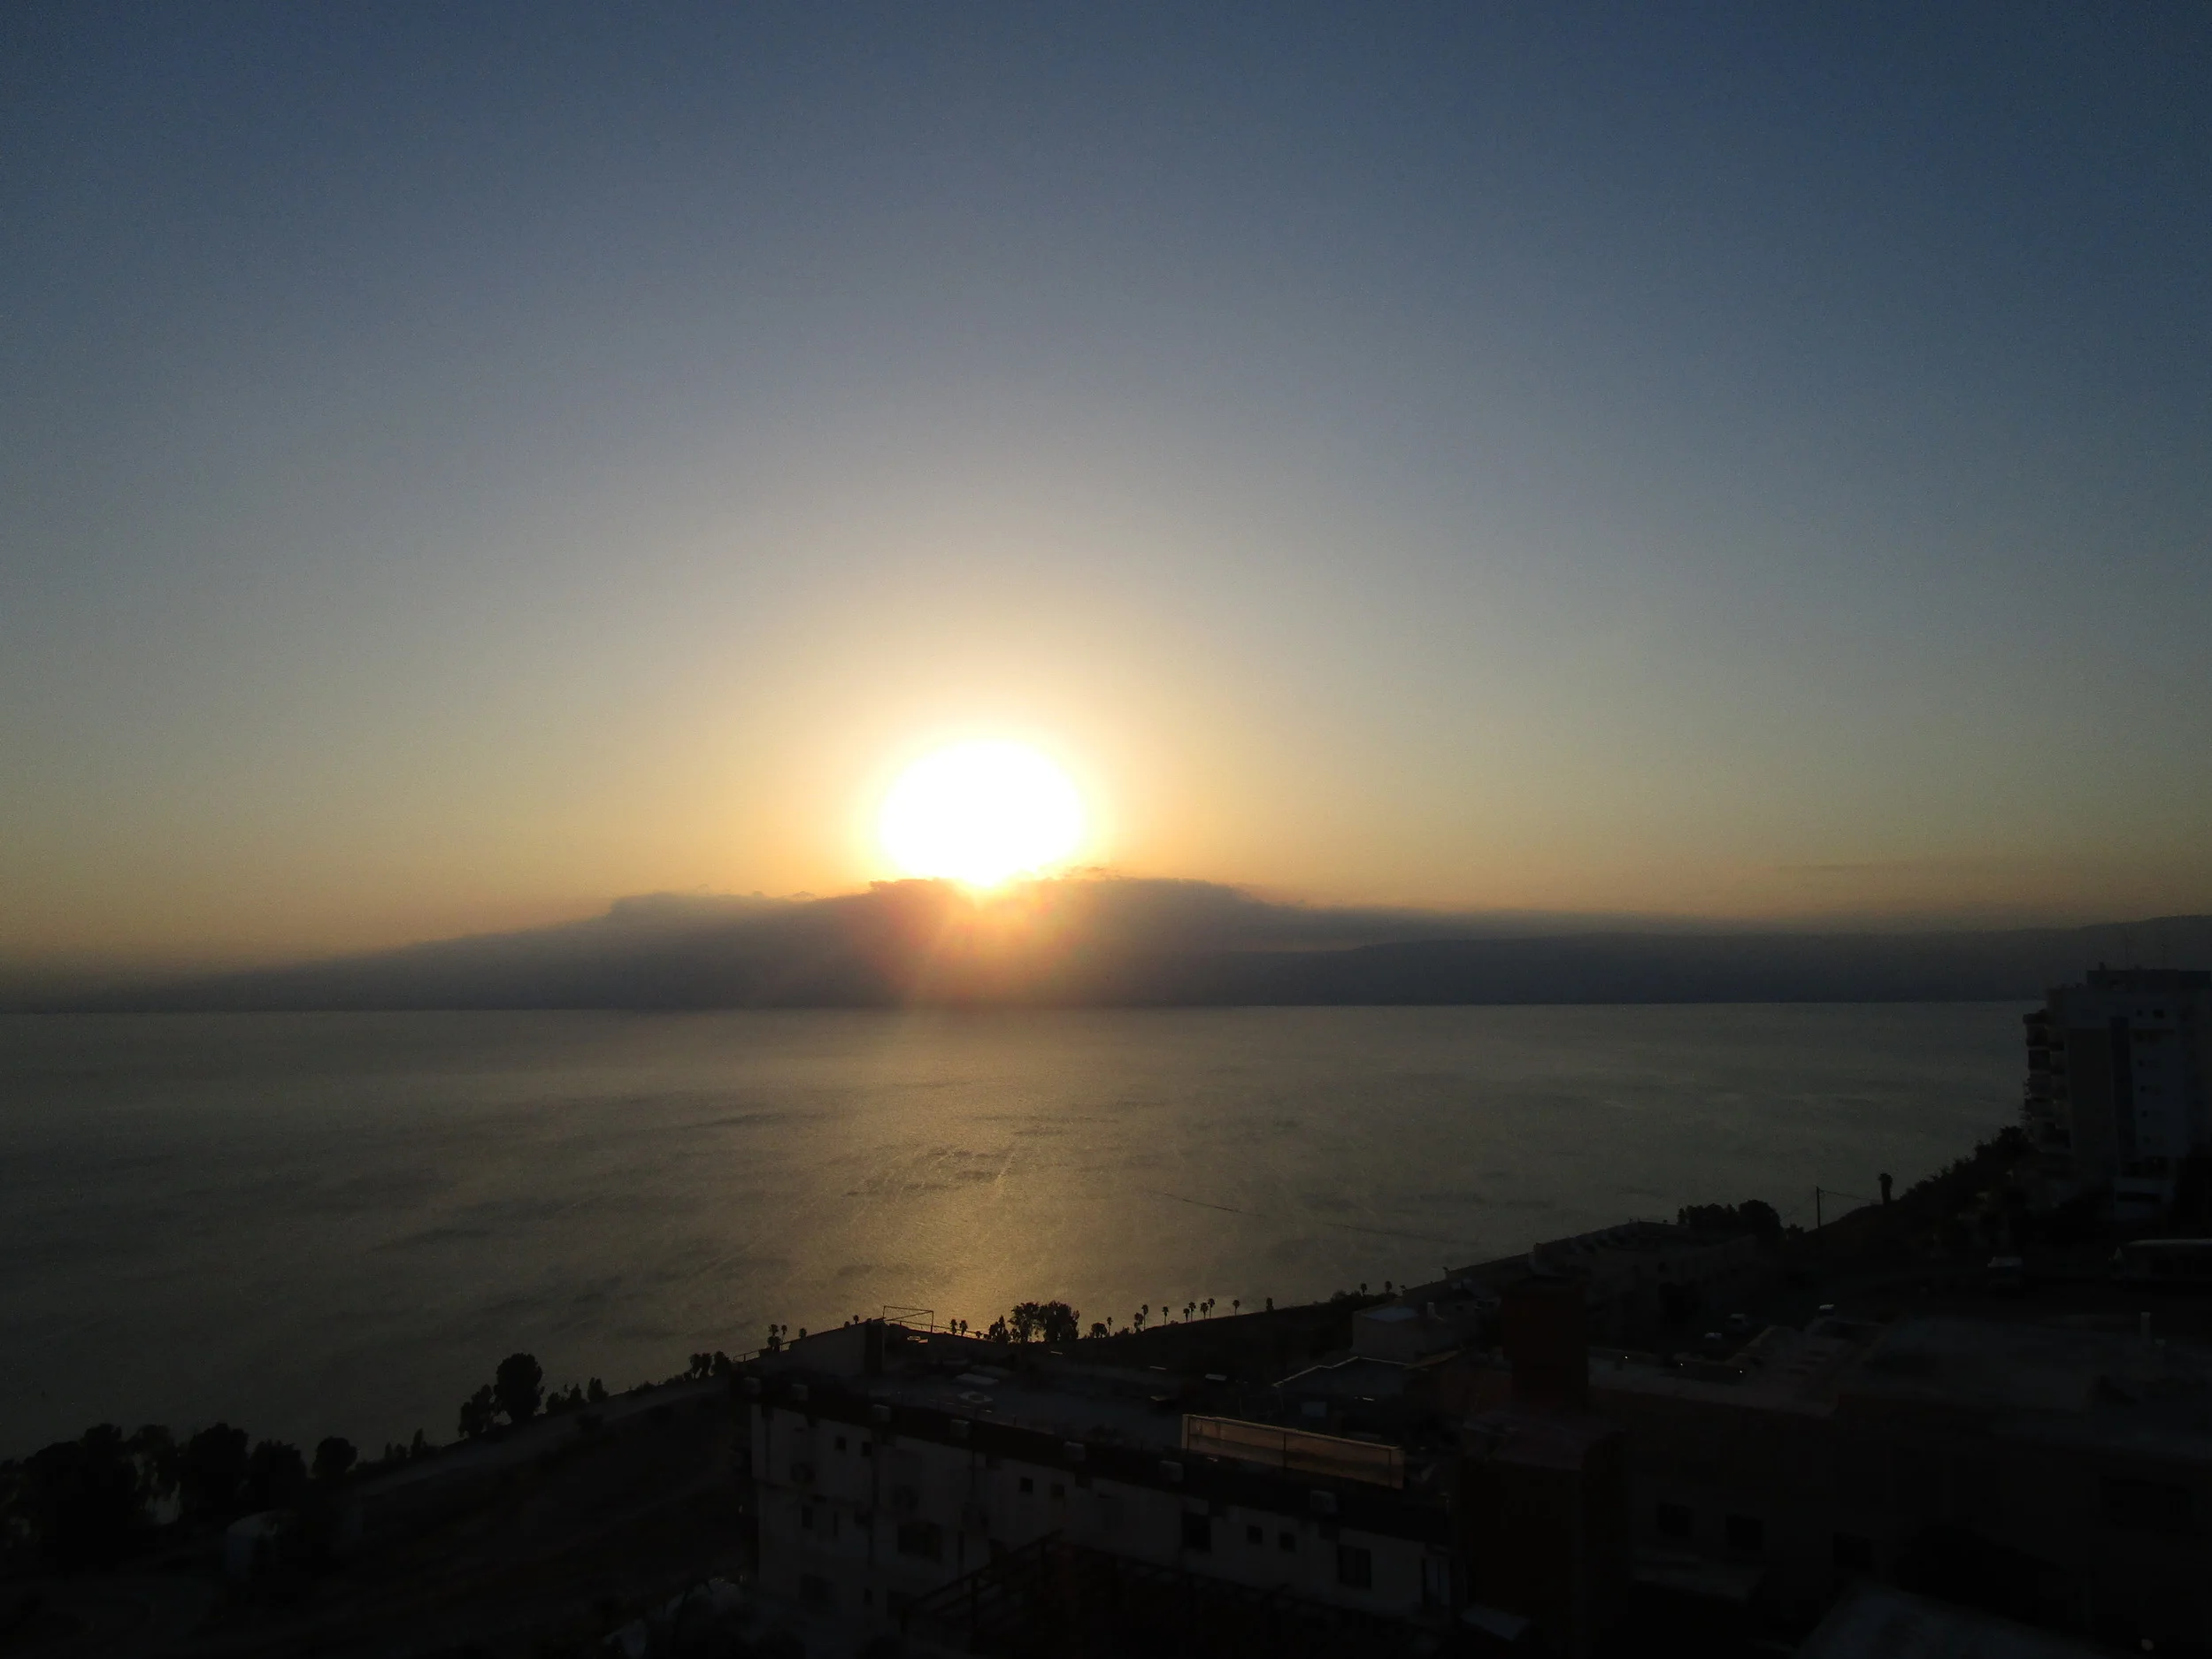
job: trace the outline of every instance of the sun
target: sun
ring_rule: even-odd
[[[1084,826],[1083,803],[1074,786],[1054,763],[1032,749],[1012,742],[978,741],[941,749],[916,762],[902,775],[885,800],[879,826],[882,847],[902,874],[917,877],[953,879],[977,887],[995,886],[1018,875],[1049,869],[1070,859],[1080,841]]]

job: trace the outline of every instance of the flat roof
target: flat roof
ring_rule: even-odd
[[[2093,1659],[2106,1652],[2056,1633],[2019,1624],[1968,1609],[1930,1601],[1886,1586],[1868,1582],[1853,1586],[1798,1649],[1796,1659]]]

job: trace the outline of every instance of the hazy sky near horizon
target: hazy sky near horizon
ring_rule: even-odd
[[[2212,907],[2212,12],[2200,5],[126,6],[16,4],[1,18],[0,956],[288,954],[541,921],[653,889],[834,891],[885,873],[872,813],[901,764],[955,738],[1016,738],[1057,756],[1092,804],[1097,861],[1329,900],[1745,916],[2109,917]]]

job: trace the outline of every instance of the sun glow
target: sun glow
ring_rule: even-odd
[[[1005,742],[972,742],[937,751],[916,762],[903,773],[885,799],[879,826],[882,845],[901,872],[908,876],[953,879],[978,887],[995,886],[1014,876],[1046,870],[1070,859],[1080,841],[1084,826],[1083,805],[1074,785],[1048,757],[1021,745]]]

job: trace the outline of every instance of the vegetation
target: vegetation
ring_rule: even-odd
[[[995,1321],[985,1334],[991,1340],[1023,1344],[1040,1339],[1046,1343],[1073,1342],[1080,1337],[1079,1314],[1064,1300],[1045,1302],[1025,1302],[1017,1304],[1008,1314]]]
[[[514,1425],[525,1424],[536,1415],[542,1400],[542,1370],[534,1356],[517,1352],[501,1362],[496,1370],[493,1386],[494,1397],[499,1408]]]
[[[1686,1206],[1678,1210],[1678,1224],[1701,1232],[1734,1235],[1749,1234],[1769,1248],[1778,1244],[1785,1232],[1780,1216],[1772,1205],[1754,1198],[1738,1205],[1713,1204]]]
[[[251,1439],[244,1429],[219,1420],[179,1441],[165,1426],[148,1425],[129,1434],[105,1423],[19,1460],[0,1463],[0,1550],[29,1550],[64,1570],[111,1567],[150,1548],[166,1528],[187,1536],[215,1532],[243,1516],[271,1510],[295,1512],[308,1520],[310,1535],[333,1515],[329,1503],[346,1482],[365,1474],[433,1455],[440,1449],[418,1428],[409,1444],[388,1443],[379,1457],[365,1462],[353,1442],[334,1434],[317,1441],[311,1460],[288,1441]],[[459,1426],[465,1439],[479,1439],[501,1426],[603,1404],[611,1396],[601,1378],[548,1392],[535,1356],[517,1352],[460,1405]],[[735,1362],[720,1350],[694,1355],[680,1380],[734,1376]]]

